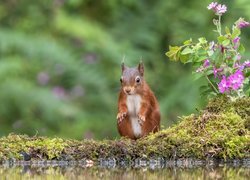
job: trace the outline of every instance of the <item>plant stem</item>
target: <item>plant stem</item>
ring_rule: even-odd
[[[216,93],[219,94],[219,91],[217,89],[210,80],[206,74],[206,78],[209,83],[213,88]]]
[[[219,35],[221,36],[222,35],[221,32],[221,15],[219,15],[218,23],[218,27],[217,27]]]

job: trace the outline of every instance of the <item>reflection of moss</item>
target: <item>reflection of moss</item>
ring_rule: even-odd
[[[207,169],[200,167],[190,169],[184,168],[174,168],[174,170],[171,168],[155,169],[151,170],[150,168],[114,168],[112,169],[100,167],[93,167],[89,168],[77,167],[72,168],[72,167],[65,168],[59,167],[48,167],[40,166],[22,167],[18,166],[10,168],[5,168],[0,166],[1,179],[39,179],[37,180],[46,179],[50,180],[57,179],[107,179],[209,179],[207,180],[218,179],[243,180],[249,179],[249,169],[242,167],[218,167],[211,169]],[[24,170],[28,173],[19,173],[24,171]]]
[[[33,159],[41,158],[50,159],[81,159],[86,158],[93,159],[111,157],[115,157],[127,160],[134,159],[138,157],[143,157],[160,156],[168,158],[181,157],[205,158],[209,157],[224,158],[242,158],[250,157],[250,131],[249,127],[250,103],[250,98],[246,98],[231,102],[224,98],[220,98],[210,101],[206,109],[199,114],[182,117],[182,121],[173,127],[161,131],[136,141],[133,141],[123,138],[114,141],[108,140],[99,141],[89,140],[80,141],[72,140],[64,140],[60,138],[30,137],[19,135],[10,134],[9,136],[0,139],[0,158],[5,159],[12,157],[21,159],[19,152],[24,151],[30,154]]]

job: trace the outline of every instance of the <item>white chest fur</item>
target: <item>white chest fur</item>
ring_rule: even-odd
[[[138,115],[141,105],[141,99],[140,95],[129,95],[128,94],[126,103],[127,105],[128,111],[132,127],[133,131],[135,136],[137,137],[141,135],[141,125],[139,123]]]

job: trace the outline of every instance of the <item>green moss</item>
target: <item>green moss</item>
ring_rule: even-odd
[[[59,138],[57,138],[35,137],[29,137],[25,135],[19,135],[11,134],[6,137],[2,137],[0,140],[0,158],[15,158],[20,159],[21,157],[20,152],[22,151],[30,153],[33,157],[37,158],[41,158],[52,159],[58,157],[67,146],[67,145],[63,139]]]
[[[23,135],[19,135],[11,134],[0,139],[0,159],[7,159],[13,157],[21,160],[20,151],[24,151],[30,154],[33,159],[38,159],[42,158],[49,159],[74,159],[78,160],[86,158],[95,160],[98,158],[103,158],[112,157],[120,159],[129,160],[139,157],[151,157],[159,156],[169,158],[174,158],[191,157],[204,159],[208,157],[223,158],[250,158],[250,135],[249,126],[250,98],[240,99],[234,102],[230,102],[226,97],[211,100],[206,108],[198,114],[193,114],[189,116],[182,117],[180,123],[170,128],[162,130],[158,133],[152,134],[144,138],[134,141],[124,138],[117,140],[105,140],[101,141],[87,140],[82,141],[70,140],[64,140],[60,138],[30,137]]]

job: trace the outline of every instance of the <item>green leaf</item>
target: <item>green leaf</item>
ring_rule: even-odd
[[[217,96],[218,94],[213,91],[211,92],[207,95],[208,100],[209,99],[211,99]]]
[[[199,56],[196,61],[196,62],[200,62],[208,58],[206,57],[208,56]]]
[[[192,62],[192,59],[190,58],[190,54],[184,54],[186,55],[180,54],[180,61],[185,64],[185,63]]]
[[[225,30],[225,31],[227,34],[231,34],[230,31],[230,30],[226,25]]]
[[[215,62],[213,63],[217,62],[218,58],[220,58],[221,54],[222,54],[220,50],[221,49],[217,49],[213,54],[214,55],[210,56],[210,58],[211,62]]]
[[[199,87],[200,92],[201,91],[204,91],[208,89],[209,87],[207,85],[203,85]]]
[[[196,51],[197,51],[202,47],[200,43],[197,43],[194,47],[193,45],[193,50]]]
[[[243,44],[240,44],[239,49],[238,50],[240,54],[243,54],[245,52],[245,48]]]
[[[198,39],[201,44],[206,44],[207,42],[206,38],[202,37]]]
[[[245,73],[245,77],[250,77],[250,71],[249,71]]]
[[[184,43],[182,44],[186,45],[190,45],[192,43],[192,39],[191,39],[184,41]]]
[[[249,79],[247,78],[245,78],[243,82],[243,84],[247,85],[248,83],[249,85]]]
[[[207,51],[204,49],[200,49],[198,52],[198,56],[206,56],[207,55]]]
[[[230,40],[228,39],[227,39],[223,41],[222,44],[224,46],[228,46],[230,44]]]
[[[214,51],[213,50],[209,50],[208,52],[207,50],[208,56],[212,56],[214,53]]]
[[[245,81],[248,80],[248,82],[244,82],[244,86],[243,90],[247,96],[250,96],[250,88],[249,79],[247,78],[246,77]]]
[[[219,36],[217,39],[220,44],[224,43],[222,42],[228,39],[224,36]]]
[[[194,52],[191,48],[187,47],[183,49],[181,53],[183,55],[190,54]]]
[[[204,76],[202,73],[196,72],[192,72],[192,76],[193,74],[192,78],[194,81],[199,79]]]
[[[232,35],[232,39],[236,38],[237,37],[241,34],[241,30],[239,28],[235,27],[233,30]]]
[[[206,72],[206,75],[210,76],[208,75],[214,74],[213,70],[209,70]]]
[[[205,96],[205,97],[212,93],[213,91],[210,86],[206,85],[204,85],[199,88],[201,96]]]
[[[169,51],[165,53],[167,54],[164,55],[168,56],[170,60],[174,61],[178,61],[179,59],[179,53],[181,49],[181,47],[177,46],[169,46]]]

